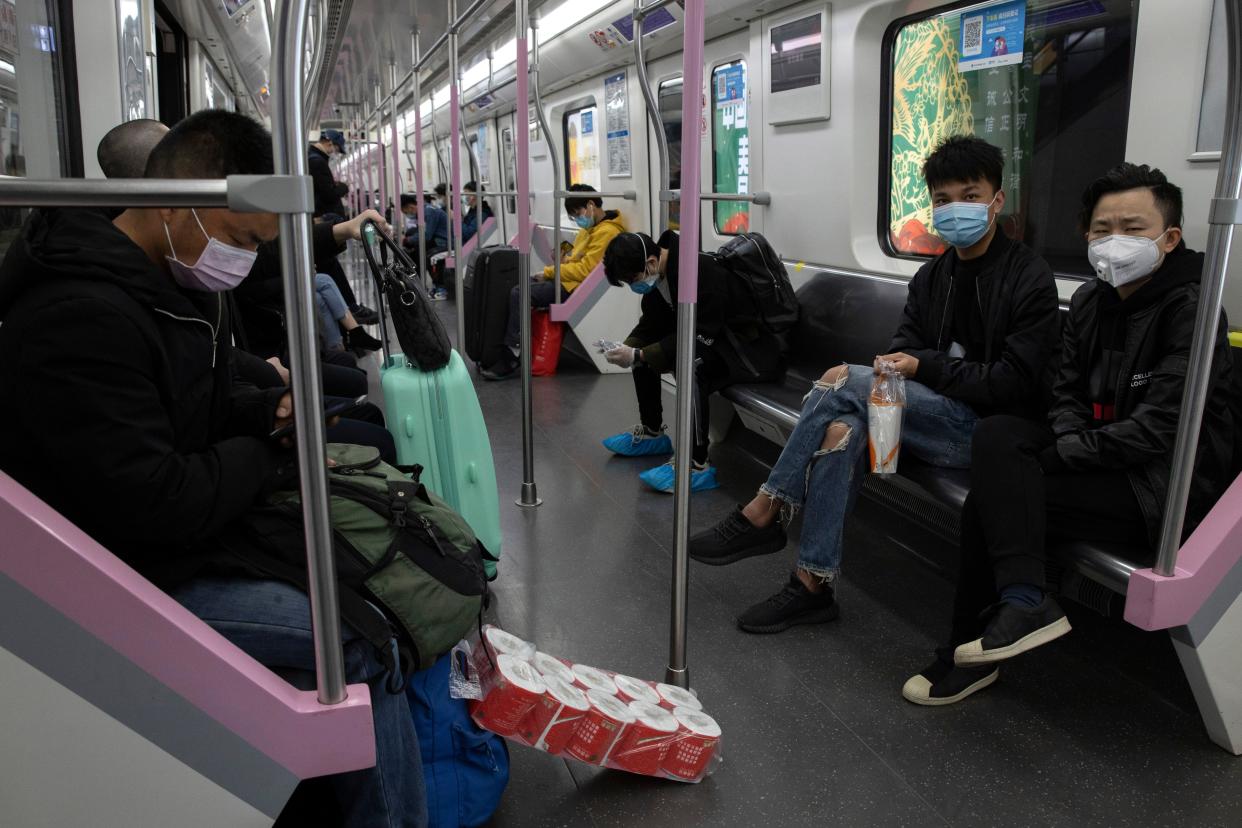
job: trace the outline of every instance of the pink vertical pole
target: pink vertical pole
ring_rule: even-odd
[[[523,14],[519,14],[518,26],[519,30],[516,42],[517,52],[516,77],[517,91],[517,122],[514,126],[517,163],[516,178],[518,225],[518,254],[529,254],[532,235],[530,197],[529,136],[529,65],[526,21]]]
[[[382,139],[383,133],[382,114],[376,128],[376,145],[377,173],[380,192],[378,210],[382,215],[388,203],[388,187],[387,166]]]
[[[681,210],[681,232],[678,255],[677,325],[675,375],[677,379],[674,498],[674,552],[672,564],[672,583],[669,662],[666,672],[666,682],[685,688],[690,685],[687,661],[690,501],[692,446],[699,434],[705,431],[701,424],[696,428],[696,414],[705,418],[708,412],[696,412],[697,383],[695,373],[696,315],[700,234],[701,141],[700,129],[705,28],[705,0],[686,0],[683,38],[683,92],[682,121],[685,138],[682,143]],[[641,22],[636,22],[636,36],[641,37]]]
[[[364,210],[373,205],[371,203],[374,191],[374,185],[372,173],[373,161],[373,147],[368,141],[364,155],[364,163],[366,183],[366,191],[363,206]]]
[[[461,133],[458,80],[456,77],[450,77],[450,176],[451,180],[450,205],[453,212],[453,229],[455,241],[455,257],[460,253],[463,243],[463,215],[465,208],[461,199],[462,191],[460,152]],[[455,266],[460,268],[460,262]]]
[[[397,85],[397,69],[395,62],[390,64],[391,107],[391,124],[390,128],[391,150],[392,178],[394,185],[393,200],[394,204],[393,219],[396,223],[400,209],[400,196],[404,189],[401,171],[400,154],[398,143],[398,115],[397,108],[398,102]]]

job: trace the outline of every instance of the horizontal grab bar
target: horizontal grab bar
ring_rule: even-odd
[[[223,179],[26,179],[10,178],[0,181],[0,206],[33,207],[73,206],[78,207],[185,207],[226,208],[240,212],[313,213],[312,185],[309,176],[277,175],[236,175]]]
[[[735,202],[746,202],[765,206],[771,204],[771,194],[767,192],[759,192],[748,194],[708,193],[700,193],[700,201]],[[659,197],[660,201],[679,201],[681,197],[681,190],[665,190],[660,192]]]
[[[606,198],[619,198],[624,200],[637,201],[637,191],[631,190],[616,192],[576,191],[557,190],[553,193],[553,197],[561,199],[570,198],[589,198],[593,197]]]

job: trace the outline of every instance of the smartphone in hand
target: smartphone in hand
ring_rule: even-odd
[[[356,410],[368,402],[368,398],[365,394],[353,399],[335,400],[325,406],[324,415],[325,421],[329,421],[337,417],[343,416]],[[272,431],[269,435],[269,439],[276,440],[293,436],[295,429],[295,423],[291,422]]]

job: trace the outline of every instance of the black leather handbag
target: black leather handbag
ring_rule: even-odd
[[[433,308],[419,281],[416,265],[399,245],[379,229],[374,221],[368,220],[362,226],[364,252],[372,274],[378,286],[381,339],[386,357],[391,353],[387,333],[386,317],[390,315],[404,356],[419,369],[425,372],[435,371],[447,365],[451,357],[451,345],[446,329]],[[380,249],[380,262],[375,259],[374,247]]]

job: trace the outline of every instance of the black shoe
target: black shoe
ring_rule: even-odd
[[[991,665],[976,667],[962,667],[953,663],[951,653],[946,649],[938,651],[937,660],[907,681],[902,688],[902,697],[912,703],[928,706],[942,706],[956,703],[994,683],[999,675],[998,667]]]
[[[749,608],[737,618],[737,625],[741,630],[752,633],[777,633],[796,625],[825,623],[835,620],[839,614],[839,609],[834,597],[833,588],[826,583],[820,593],[812,593],[802,584],[796,573],[791,574],[789,582],[777,593],[764,601]]]
[[[696,561],[711,565],[727,565],[749,557],[775,553],[784,548],[787,542],[786,534],[778,519],[766,528],[755,527],[742,513],[741,505],[709,529],[699,532],[689,538],[689,556]]]
[[[346,347],[351,350],[365,352],[381,350],[382,343],[377,339],[369,334],[361,328],[355,328],[344,333],[343,340]]]
[[[520,359],[506,347],[494,363],[479,371],[480,376],[487,380],[504,380],[519,377]]]
[[[960,666],[972,666],[992,663],[1013,657],[1059,638],[1071,630],[1071,626],[1064,612],[1050,595],[1046,595],[1038,607],[1025,608],[1002,601],[984,613],[992,615],[981,638],[958,646],[954,653],[954,661]]]
[[[364,305],[360,305],[356,308],[350,310],[357,322],[362,325],[375,324],[379,322],[379,316],[378,312]]]

